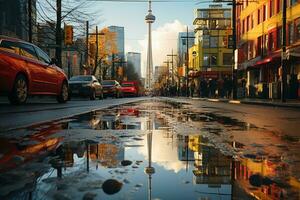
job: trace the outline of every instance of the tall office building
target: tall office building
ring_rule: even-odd
[[[0,35],[4,35],[12,37],[16,37],[24,40],[28,40],[29,37],[28,32],[29,23],[28,14],[28,1],[26,0],[0,0]],[[32,12],[32,29],[33,33],[37,33],[36,26],[36,0],[32,0],[32,6],[31,4]],[[36,42],[36,34],[33,34],[33,42]]]
[[[125,50],[124,50],[125,48],[124,27],[116,26],[109,26],[108,28],[110,32],[112,32],[116,33],[116,41],[118,53],[116,54],[117,58],[122,59],[124,62],[125,58]]]
[[[194,44],[194,36],[195,36],[194,32],[188,32],[188,35],[187,32],[179,32],[178,37],[177,48],[178,52],[179,66],[181,66],[185,65],[186,61],[187,45],[187,39],[183,37],[187,37],[187,35],[192,38],[188,39],[188,48],[192,47]]]
[[[132,64],[136,73],[138,73],[139,77],[141,77],[141,53],[133,52],[128,52],[126,55],[127,59],[127,63],[130,64]]]

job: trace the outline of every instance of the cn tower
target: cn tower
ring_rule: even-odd
[[[155,17],[152,13],[151,4],[151,0],[149,0],[149,2],[148,15],[146,15],[145,20],[148,25],[148,42],[147,59],[146,77],[146,88],[149,90],[151,90],[152,86],[152,76],[153,66],[152,49],[152,32],[151,27],[152,23],[154,23],[156,18]]]

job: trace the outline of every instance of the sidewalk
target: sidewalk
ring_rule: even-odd
[[[251,99],[247,98],[243,99],[235,100],[220,98],[202,98],[196,97],[191,99],[215,102],[222,102],[236,104],[245,104],[258,105],[269,106],[278,107],[295,108],[299,108],[300,110],[300,100],[287,100],[287,102],[285,103],[283,103],[279,100],[275,100],[257,99]]]

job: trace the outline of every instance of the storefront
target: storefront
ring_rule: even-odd
[[[280,76],[279,71],[281,64],[281,58],[279,53],[277,53],[273,55],[265,58],[256,62],[253,66],[247,68],[247,82],[246,86],[247,90],[247,96],[250,97],[255,98],[272,99],[276,99],[280,98]]]

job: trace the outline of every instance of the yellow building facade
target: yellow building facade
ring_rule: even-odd
[[[195,45],[189,49],[189,72],[190,76],[192,76],[217,79],[226,76],[231,76],[232,71],[233,51],[230,47],[231,42],[230,41],[232,33],[231,28],[231,8],[224,8],[218,5],[216,6],[211,6],[208,8],[195,10],[195,18],[193,23],[195,27]]]
[[[244,1],[244,3],[237,8],[237,34],[239,54],[238,56],[239,70],[244,71],[244,76],[247,80],[247,95],[250,97],[273,98],[280,98],[281,64],[282,34],[282,18],[283,0],[262,0],[260,1],[252,2]],[[288,65],[288,78],[289,96],[294,97],[298,96],[300,73],[300,64],[299,59],[300,47],[300,3],[296,0],[287,0],[287,28],[286,26],[287,33]]]

